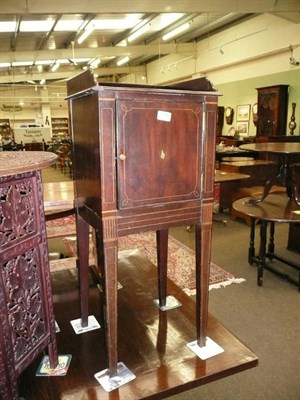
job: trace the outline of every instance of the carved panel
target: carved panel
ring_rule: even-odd
[[[1,272],[5,294],[7,313],[11,330],[11,335],[15,361],[16,363],[30,351],[43,339],[46,334],[45,318],[42,299],[41,289],[42,288],[39,269],[39,257],[37,249],[32,249],[13,259],[6,262],[2,265]]]
[[[55,338],[55,325],[53,311],[46,231],[44,217],[40,172],[34,171],[8,176],[0,176],[0,367],[2,372],[0,378],[0,398],[4,400],[15,400],[19,399],[17,391],[17,377],[48,344],[50,360],[53,364],[57,363],[57,352]]]
[[[32,188],[32,182],[28,179],[22,179],[18,181],[11,183],[8,182],[4,184],[0,185],[0,246],[4,248],[9,245],[14,245],[23,240],[27,236],[35,232],[36,230],[36,220],[34,214],[34,198]]]

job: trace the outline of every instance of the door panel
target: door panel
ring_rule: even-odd
[[[140,206],[182,201],[200,198],[201,176],[201,158],[202,104],[181,101],[169,103],[160,99],[155,99],[151,101],[133,100],[117,100],[116,108],[118,117],[117,122],[117,144],[118,204],[120,209]]]

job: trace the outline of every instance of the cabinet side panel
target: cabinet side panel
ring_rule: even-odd
[[[101,189],[99,184],[100,180],[100,146],[98,97],[96,92],[88,95],[70,100],[69,106],[70,108],[72,135],[74,150],[73,158],[74,166],[75,196],[78,200],[80,204],[85,204],[89,208],[100,214],[101,206],[100,201]]]
[[[215,158],[216,130],[217,132],[217,103],[212,101],[208,101],[206,107],[206,116],[205,121],[206,127],[204,132],[203,137],[205,152],[204,178],[204,183],[203,187],[204,193],[204,197],[213,197],[214,187]]]

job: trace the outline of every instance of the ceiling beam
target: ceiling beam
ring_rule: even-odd
[[[151,0],[153,1],[142,0],[138,1],[134,0],[113,0],[91,0],[87,1],[77,0],[72,0],[72,4],[71,8],[68,1],[54,0],[9,0],[11,1],[0,0],[1,5],[0,10],[0,14],[11,14],[16,15],[16,13],[29,14],[52,14],[54,9],[56,13],[69,14],[70,12],[75,13],[115,13],[116,9],[120,13],[140,12],[143,13],[156,12],[160,13],[165,12],[233,12],[250,13],[281,12],[288,12],[299,11],[300,5],[299,0],[253,0],[249,1],[227,0]]]
[[[59,72],[47,72],[26,74],[10,75],[0,76],[0,84],[11,84],[23,82],[30,80],[39,82],[43,77],[47,82],[52,81],[66,80],[77,75],[83,71],[81,69],[77,69],[73,71]],[[142,65],[143,66],[129,67],[124,66],[122,67],[107,67],[99,68],[93,71],[100,77],[127,74],[146,75],[146,67]]]
[[[109,57],[113,56],[117,57],[124,56],[136,57],[145,56],[150,56],[172,54],[196,55],[197,48],[196,43],[168,43],[170,44],[152,45],[151,44],[145,45],[137,45],[122,47],[124,46],[113,46],[115,47],[108,46],[93,48],[75,48],[74,52],[75,54],[75,58],[80,58]],[[55,49],[53,50],[37,50],[35,51],[1,52],[1,62],[6,62],[29,61],[33,60],[34,61],[64,59],[73,59],[73,52],[69,49]]]

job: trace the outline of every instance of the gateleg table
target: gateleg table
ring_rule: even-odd
[[[250,197],[240,199],[233,203],[233,208],[237,211],[251,217],[250,240],[248,255],[249,264],[256,264],[258,268],[257,271],[257,285],[263,286],[263,275],[264,269],[268,270],[298,286],[300,292],[300,265],[290,261],[275,253],[275,246],[274,242],[275,230],[275,223],[283,223],[300,222],[300,208],[293,200],[288,198],[285,194],[270,194],[264,201],[257,203],[249,203]],[[275,259],[283,263],[299,272],[298,280],[293,279],[288,273],[279,271],[275,266],[268,261]],[[260,223],[260,245],[259,252],[256,256],[254,243],[255,235],[255,225],[258,220]],[[270,239],[267,247],[267,230],[269,224],[270,226]]]

